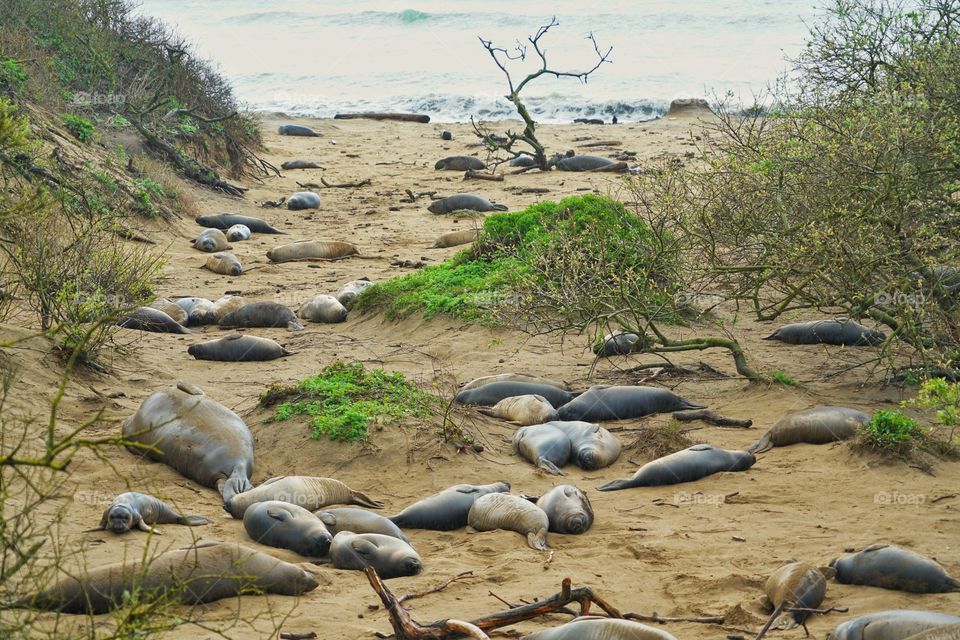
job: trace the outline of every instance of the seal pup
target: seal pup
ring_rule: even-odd
[[[470,243],[475,241],[479,235],[479,230],[463,230],[459,231],[455,231],[442,234],[434,243],[426,248],[448,248]]]
[[[214,228],[207,228],[194,239],[190,241],[191,246],[198,250],[209,253],[224,251],[231,248],[229,244],[227,236],[222,230]]]
[[[281,168],[285,170],[302,169],[322,169],[322,166],[313,161],[298,159],[286,161],[281,164]]]
[[[253,437],[243,420],[232,411],[204,394],[197,385],[181,382],[175,386],[159,389],[146,398],[135,413],[126,419],[122,427],[122,434],[130,444],[126,448],[136,455],[145,456],[168,465],[184,476],[204,486],[217,489],[221,494],[225,504],[233,497],[251,488],[250,479],[253,468]]]
[[[931,629],[960,623],[960,617],[937,612],[912,610],[886,610],[867,614],[840,624],[827,636],[828,640],[901,640]]]
[[[824,406],[789,414],[776,422],[760,439],[748,446],[746,450],[752,453],[762,453],[776,446],[783,446],[799,443],[821,444],[848,439],[854,436],[859,428],[866,427],[870,420],[869,416],[857,410],[843,407]]]
[[[287,549],[305,557],[323,557],[328,553],[333,537],[320,518],[310,511],[294,504],[278,501],[264,501],[252,505],[244,512],[243,519],[244,529],[253,541],[269,546]]]
[[[225,501],[225,509],[235,518],[242,518],[245,512],[251,505],[261,502],[276,500],[290,503],[312,511],[335,504],[357,505],[377,509],[384,507],[382,502],[371,499],[361,492],[353,490],[344,483],[332,478],[304,476],[278,476],[267,480],[247,492],[235,495],[231,500]]]
[[[594,385],[575,399],[559,408],[559,416],[562,421],[574,421],[598,422],[606,420],[621,420],[637,418],[654,413],[661,413],[692,409],[703,409],[705,405],[695,404],[662,388],[643,386],[626,386]]]
[[[240,309],[247,304],[245,300],[242,296],[229,294],[221,297],[213,302],[213,312],[217,319],[217,325],[224,316]]]
[[[698,444],[680,451],[654,460],[644,465],[629,479],[610,482],[597,488],[601,491],[608,491],[647,486],[660,486],[695,481],[715,473],[745,471],[755,463],[755,458],[750,452],[720,449],[708,444]]]
[[[236,242],[249,240],[252,236],[252,231],[248,226],[241,224],[234,224],[225,233],[226,237],[229,242]]]
[[[302,240],[267,250],[267,256],[270,261],[279,263],[284,262],[302,260],[331,260],[359,254],[358,248],[354,244],[343,242],[331,242],[307,240]]]
[[[512,530],[524,536],[532,549],[547,550],[547,534],[549,527],[549,520],[547,514],[535,504],[521,497],[505,493],[491,493],[478,498],[471,507],[467,517],[468,532],[489,531],[499,529]]]
[[[515,433],[513,440],[513,451],[538,467],[554,475],[565,475],[560,469],[569,461],[571,449],[571,442],[566,433],[551,423],[544,423],[520,428]]]
[[[138,307],[136,310],[120,319],[117,323],[118,327],[150,332],[188,334],[192,332],[163,311],[150,307]]]
[[[952,577],[936,562],[911,550],[889,544],[873,544],[856,553],[843,556],[832,560],[830,564],[836,571],[836,578],[839,583],[871,586],[914,593],[940,593],[960,591],[960,581]]]
[[[677,640],[674,636],[664,630],[626,619],[614,619],[603,617],[595,617],[585,616],[553,628],[540,631],[524,636],[522,640]]]
[[[550,532],[565,534],[581,534],[587,531],[592,525],[594,521],[594,513],[589,499],[585,493],[576,486],[567,484],[557,486],[541,496],[536,501],[536,505],[547,514]]]
[[[186,326],[194,326],[215,324],[219,321],[215,311],[213,302],[207,299],[198,297],[185,297],[174,300],[174,303],[182,309],[187,315]]]
[[[292,210],[319,209],[321,202],[319,195],[308,191],[294,193],[287,201],[287,209]]]
[[[618,439],[606,429],[598,424],[580,421],[555,421],[550,423],[565,433],[569,439],[571,444],[570,457],[577,466],[585,470],[595,470],[609,466],[616,462],[621,452],[621,445]]]
[[[333,536],[342,531],[349,531],[355,533],[375,533],[398,538],[410,544],[409,540],[399,527],[387,518],[381,515],[367,510],[349,507],[324,509],[314,511]]]
[[[478,411],[486,415],[516,423],[522,426],[534,425],[556,420],[558,416],[556,409],[542,396],[534,394],[528,394],[519,396],[511,396],[500,401],[492,407],[479,407]]]
[[[502,400],[506,398],[523,395],[538,395],[544,398],[555,408],[559,408],[574,399],[578,395],[550,385],[526,382],[497,381],[467,390],[461,390],[454,399],[459,403],[469,405],[494,406]]]
[[[149,525],[162,524],[176,524],[190,526],[208,525],[211,521],[201,516],[184,516],[162,500],[146,494],[135,492],[125,492],[115,497],[108,507],[104,510],[99,526],[89,531],[107,530],[120,535],[135,528],[141,530],[156,533],[161,533]]]
[[[176,322],[184,326],[188,325],[188,316],[186,311],[175,302],[167,298],[159,298],[146,305],[151,308],[156,309],[165,313]]]
[[[187,350],[188,354],[199,360],[207,360],[229,362],[244,362],[267,361],[295,354],[274,341],[266,338],[235,333],[219,339],[190,345]]]
[[[479,170],[487,169],[487,164],[475,156],[450,156],[437,161],[435,165],[435,170],[452,170],[456,171]]]
[[[423,564],[420,557],[414,549],[404,541],[395,537],[373,533],[357,533],[342,531],[334,536],[329,553],[332,564],[336,569],[361,570],[368,566],[373,566],[381,579],[416,575],[421,572]]]
[[[359,294],[374,283],[368,279],[362,278],[347,283],[340,287],[336,292],[335,297],[345,308],[349,309]]]
[[[348,312],[345,306],[340,303],[337,298],[329,295],[320,294],[315,297],[301,306],[298,313],[301,319],[317,323],[337,323],[344,322],[347,318]]]
[[[308,126],[292,124],[286,124],[278,126],[278,135],[310,137],[319,137],[322,135]]]
[[[304,328],[290,309],[278,303],[270,301],[261,301],[246,304],[236,310],[221,317],[219,323],[220,328],[286,328],[292,331],[298,331]]]
[[[140,592],[149,601],[165,595],[186,604],[201,604],[249,593],[273,593],[287,595],[301,595],[316,588],[319,584],[314,572],[235,543],[221,542],[206,542],[159,554],[144,564],[140,562],[110,564],[92,569],[80,576],[67,576],[40,592],[29,595],[18,601],[15,606],[68,613],[103,614],[123,606],[131,593]]]
[[[427,207],[428,211],[435,214],[444,214],[463,209],[471,210],[479,212],[500,211],[507,211],[509,208],[504,205],[491,203],[489,200],[473,194],[458,194],[435,200]]]
[[[242,267],[238,258],[234,254],[223,252],[210,255],[203,267],[217,274],[233,276],[238,276],[242,274]]]
[[[402,529],[422,529],[448,531],[465,527],[470,509],[477,498],[496,492],[506,492],[510,490],[510,484],[504,481],[484,485],[475,485],[465,484],[455,485],[406,507],[400,513],[388,518]]]
[[[260,218],[235,214],[224,213],[195,217],[195,222],[201,226],[211,228],[215,228],[223,230],[227,230],[236,225],[243,225],[249,228],[252,232],[257,233],[288,235],[287,232],[276,229]]]
[[[843,346],[873,346],[881,344],[886,340],[886,335],[882,332],[872,330],[852,320],[846,319],[833,319],[783,325],[762,340],[777,340],[790,344],[825,344]]]

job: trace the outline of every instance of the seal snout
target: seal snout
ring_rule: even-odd
[[[327,555],[329,551],[332,541],[332,537],[328,532],[324,531],[314,535],[312,541],[312,551],[311,555],[319,557]]]
[[[566,525],[566,529],[572,534],[582,534],[589,528],[590,524],[588,518],[583,514],[577,514],[569,519]]]
[[[578,466],[585,470],[595,470],[601,467],[601,461],[598,459],[597,452],[593,450],[582,450],[578,455]]]
[[[407,576],[411,576],[419,574],[422,570],[422,563],[418,558],[405,558],[401,565],[402,571],[402,575]]]

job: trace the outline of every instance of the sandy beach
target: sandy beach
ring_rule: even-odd
[[[62,429],[77,424],[105,403],[111,421],[97,426],[91,435],[111,435],[154,389],[187,380],[241,415],[255,435],[255,484],[274,475],[332,476],[386,503],[385,515],[452,484],[509,481],[515,493],[540,494],[556,484],[572,483],[587,491],[596,513],[596,524],[584,536],[550,535],[551,552],[533,551],[515,532],[407,531],[425,564],[421,575],[388,581],[395,594],[419,592],[469,570],[473,576],[408,603],[412,616],[422,623],[449,617],[468,619],[505,608],[496,597],[515,603],[555,594],[564,578],[592,588],[622,611],[680,617],[723,616],[723,624],[671,623],[663,627],[678,638],[751,637],[767,617],[758,604],[766,577],[788,557],[822,566],[840,554],[879,542],[898,544],[935,558],[954,576],[960,575],[960,466],[941,462],[933,474],[851,450],[846,443],[771,449],[747,472],[715,475],[695,483],[600,493],[595,486],[630,475],[653,456],[634,443],[646,427],[669,423],[669,414],[606,424],[626,446],[616,465],[593,473],[567,466],[565,477],[546,476],[510,451],[514,426],[464,409],[455,415],[483,446],[481,453],[441,443],[432,426],[410,422],[373,430],[368,442],[356,445],[312,439],[304,418],[269,423],[270,412],[257,407],[258,394],[269,384],[297,382],[338,358],[401,372],[425,389],[450,399],[459,384],[482,375],[516,370],[566,381],[579,390],[601,382],[639,384],[647,373],[634,367],[658,361],[639,354],[594,363],[587,336],[529,336],[515,329],[477,326],[446,317],[388,320],[380,315],[352,313],[343,325],[308,325],[302,333],[270,328],[250,331],[279,341],[296,355],[265,363],[225,363],[193,360],[187,346],[225,333],[215,326],[186,336],[121,331],[116,340],[127,347],[104,362],[111,374],[84,372],[71,383],[63,405]],[[273,113],[261,116],[267,160],[277,166],[291,159],[315,160],[323,169],[283,171],[283,176],[243,183],[251,189],[242,200],[183,183],[199,214],[230,212],[260,217],[290,235],[259,235],[233,246],[245,269],[241,277],[220,276],[200,268],[207,257],[187,243],[201,228],[188,218],[143,228],[167,257],[157,294],[214,298],[237,291],[248,300],[274,300],[295,309],[303,302],[362,276],[378,282],[410,272],[396,262],[439,264],[460,249],[427,249],[441,233],[474,228],[482,221],[428,213],[429,197],[406,203],[406,192],[475,193],[517,211],[543,199],[593,192],[626,198],[621,175],[537,171],[509,176],[502,182],[464,180],[461,172],[434,171],[434,163],[444,156],[482,154],[469,125],[288,118]],[[88,567],[140,556],[146,543],[160,551],[200,540],[235,540],[294,562],[300,557],[250,542],[241,523],[223,512],[217,492],[196,485],[168,468],[117,450],[108,464],[83,451],[74,462],[61,534],[68,550],[82,550]],[[766,372],[785,368],[800,386],[746,385],[722,350],[678,354],[673,363],[695,369],[702,363],[724,374],[658,378],[653,381],[724,415],[754,420],[752,429],[729,429],[694,423],[690,440],[741,450],[787,413],[820,405],[850,406],[869,413],[898,404],[902,390],[865,382],[870,370],[845,370],[872,350],[760,341],[775,327],[743,316],[734,329],[755,366]],[[267,637],[275,631],[313,632],[328,640],[368,638],[391,627],[364,575],[320,566],[321,587],[301,598],[271,596],[234,598],[199,607],[194,615],[238,639]],[[695,117],[665,118],[653,122],[599,126],[547,124],[538,130],[548,149],[607,156],[632,150],[641,168],[669,158],[691,163],[701,125]],[[214,523],[201,527],[162,526],[163,535],[91,533],[108,499],[126,489],[151,492]],[[812,617],[807,626],[818,639],[842,621],[879,609],[923,609],[957,613],[958,594],[920,595],[829,582],[825,606],[847,607],[849,612]],[[349,241],[359,245],[361,256],[335,262],[272,264],[265,258],[267,249],[298,239]],[[20,384],[33,391],[14,400],[22,408],[35,407],[57,381],[57,364],[27,349]],[[304,212],[263,208],[256,203],[288,196],[322,177],[330,184],[371,181],[361,188],[320,188],[321,208]],[[569,616],[555,615],[506,630],[510,638],[565,622]],[[307,124],[323,134],[316,138],[278,136],[280,123]],[[187,623],[168,633],[171,638],[208,638],[214,633]],[[771,632],[770,637],[801,638],[799,629]],[[522,193],[529,186],[549,190],[542,194]],[[440,140],[443,129],[453,132],[453,141]],[[819,317],[800,314],[783,321]],[[237,614],[254,622],[231,622]],[[519,121],[494,128],[520,128]]]

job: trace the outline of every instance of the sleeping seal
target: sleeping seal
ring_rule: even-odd
[[[290,309],[278,303],[270,301],[260,301],[246,304],[235,311],[228,313],[220,318],[219,324],[220,328],[286,328],[292,331],[298,331],[304,328]]]
[[[474,502],[468,514],[468,532],[502,529],[511,530],[523,535],[531,548],[541,550],[547,549],[547,534],[549,527],[549,520],[547,515],[540,507],[521,497],[505,493],[491,493],[480,497]]]
[[[492,203],[488,200],[479,196],[471,194],[457,194],[433,201],[427,208],[431,213],[438,214],[444,214],[459,210],[466,209],[479,212],[500,211],[507,211],[509,208],[504,205]]]
[[[183,516],[172,507],[158,498],[146,494],[135,492],[126,492],[115,497],[109,506],[104,511],[99,525],[95,530],[106,530],[119,534],[135,529],[160,533],[149,525],[157,524],[177,524],[189,526],[198,526],[211,523],[207,518],[199,516]]]
[[[276,229],[263,220],[255,217],[226,213],[219,213],[219,214],[200,216],[195,219],[196,223],[204,227],[220,229],[225,231],[236,225],[244,225],[251,231],[255,233],[276,234],[287,235],[287,232]]]
[[[647,486],[660,486],[694,481],[719,472],[745,471],[755,463],[755,458],[750,452],[720,449],[708,444],[698,444],[680,451],[654,460],[644,465],[629,479],[610,482],[597,488],[601,491],[608,491]]]
[[[334,504],[353,504],[378,509],[383,507],[383,503],[372,499],[359,491],[355,491],[342,482],[332,478],[304,476],[278,476],[270,479],[244,493],[236,495],[230,500],[225,501],[225,509],[235,518],[241,518],[250,506],[259,502],[275,500],[291,503],[312,511]]]
[[[779,420],[758,440],[747,447],[747,451],[754,453],[762,453],[776,446],[783,446],[798,443],[820,444],[848,439],[854,436],[858,428],[864,427],[870,422],[870,416],[851,408],[826,406],[789,414]]]
[[[558,419],[557,410],[542,396],[529,394],[518,396],[511,396],[500,401],[491,408],[481,407],[477,410],[483,414],[513,422],[523,426],[540,424]]]
[[[315,137],[319,137],[322,135],[308,126],[290,124],[278,126],[278,133],[281,135],[292,136]]]
[[[187,350],[188,354],[199,360],[208,360],[228,362],[244,362],[267,361],[294,354],[274,341],[266,338],[235,333],[219,339],[190,345]]]
[[[872,330],[852,320],[844,319],[836,319],[788,324],[780,327],[762,339],[767,340],[777,340],[790,344],[823,344],[847,346],[875,346],[884,342],[886,335],[882,332]]]
[[[564,534],[581,534],[585,532],[592,526],[594,519],[594,514],[591,503],[583,491],[572,485],[558,485],[536,500],[536,504],[547,514],[549,523],[549,531]]]
[[[198,250],[209,253],[224,251],[230,248],[227,236],[222,230],[214,228],[207,228],[191,241],[191,246]]]
[[[473,156],[450,156],[437,161],[435,165],[435,170],[451,170],[455,171],[482,170],[487,168],[487,165],[480,159]]]
[[[827,636],[828,640],[901,640],[931,629],[960,623],[960,617],[937,612],[910,610],[887,610],[867,614],[840,624]]]
[[[361,570],[368,566],[373,566],[381,579],[418,575],[422,569],[422,562],[416,551],[404,541],[395,537],[372,533],[359,533],[340,531],[333,539],[329,553],[333,566],[338,569]]]
[[[524,395],[538,395],[544,398],[555,408],[561,407],[576,397],[576,393],[566,391],[550,385],[526,382],[500,381],[490,383],[468,390],[461,390],[456,396],[455,400],[459,403],[469,405],[494,406],[502,400],[509,397]]]
[[[661,413],[692,409],[702,409],[706,406],[693,403],[664,389],[644,386],[623,386],[595,385],[572,401],[559,408],[560,420],[596,422],[607,420],[622,420],[636,418],[655,413]]]
[[[471,485],[467,484],[455,485],[406,507],[400,513],[388,518],[402,529],[422,529],[448,531],[465,527],[470,509],[477,498],[495,492],[505,492],[510,490],[510,484],[503,481],[485,485]]]
[[[272,547],[287,549],[305,557],[323,557],[328,553],[333,537],[319,517],[308,510],[291,503],[279,501],[264,501],[251,505],[245,512],[243,518],[244,529],[253,541]]]
[[[831,561],[830,566],[836,569],[838,583],[864,585],[915,593],[939,593],[960,591],[960,581],[952,577],[935,561],[907,549],[893,545],[881,544],[873,544],[857,553],[844,556]]]
[[[193,333],[164,312],[152,307],[138,307],[135,311],[125,316],[116,323],[118,327],[150,332],[188,334]]]
[[[287,201],[287,209],[292,210],[319,209],[321,202],[319,195],[312,192],[295,192]]]
[[[579,618],[554,628],[538,631],[523,637],[523,640],[677,640],[674,636],[666,631],[637,622],[624,619],[614,619],[603,617],[587,617]]]

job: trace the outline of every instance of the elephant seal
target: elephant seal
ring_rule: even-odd
[[[909,636],[906,640],[956,640],[960,639],[960,623],[932,628],[914,635]]]
[[[873,544],[857,553],[844,556],[831,561],[830,566],[836,569],[836,578],[839,583],[871,586],[914,593],[940,593],[960,591],[960,581],[952,577],[936,562],[912,551],[898,546],[883,544]]]
[[[186,477],[206,487],[216,488],[221,493],[224,503],[252,488],[249,480],[253,469],[253,438],[244,421],[231,410],[206,396],[200,388],[181,381],[178,385],[157,390],[145,399],[137,411],[123,423],[122,434],[131,444],[127,447],[132,453],[165,463]]]
[[[523,426],[534,425],[556,420],[558,416],[556,410],[543,396],[532,394],[513,396],[505,398],[489,408],[485,407],[478,408],[480,412],[487,415],[517,423]]]
[[[361,292],[374,283],[367,279],[359,279],[345,284],[337,290],[335,297],[345,308],[349,309],[354,301]]]
[[[237,295],[225,295],[213,302],[213,312],[217,319],[217,324],[225,316],[242,308],[247,304],[245,299],[241,296]]]
[[[189,318],[186,311],[175,302],[166,298],[160,298],[151,302],[148,306],[151,308],[156,309],[165,313],[176,322],[184,326],[187,326]]]
[[[578,488],[572,485],[558,485],[536,500],[536,505],[547,514],[549,523],[549,531],[564,534],[581,534],[585,532],[592,526],[594,519],[594,513],[590,502],[586,494]]]
[[[721,472],[745,471],[755,463],[755,458],[750,452],[720,449],[708,444],[698,444],[680,451],[654,460],[644,465],[629,479],[610,482],[597,488],[601,491],[611,491],[636,487],[669,485],[694,481]]]
[[[655,413],[662,413],[690,409],[702,409],[706,406],[693,403],[664,389],[644,386],[623,386],[595,385],[572,401],[559,408],[560,419],[566,421],[577,421],[598,422],[606,420],[622,420],[636,418]]]
[[[840,624],[827,636],[828,640],[901,640],[931,629],[960,623],[960,617],[937,612],[910,610],[885,610],[864,615]]]
[[[825,596],[827,585],[826,580],[834,574],[833,569],[819,569],[804,562],[789,562],[776,570],[769,576],[765,584],[764,608],[772,611],[768,624],[772,624],[778,615],[787,607],[794,607],[804,609],[818,609]],[[810,611],[792,611],[790,615],[796,623],[805,626],[805,621],[810,615]]]
[[[449,141],[453,139],[453,135],[451,131],[447,130],[443,130],[442,132],[441,130],[440,136],[442,140]]]
[[[435,165],[435,170],[452,170],[456,171],[479,170],[487,169],[487,165],[481,159],[471,156],[450,156],[437,161]]]
[[[280,135],[309,137],[319,137],[322,135],[308,126],[290,124],[278,126],[278,132]]]
[[[501,381],[486,384],[466,391],[462,390],[456,395],[456,402],[463,404],[470,405],[493,406],[505,398],[523,395],[538,395],[544,398],[555,408],[561,407],[576,397],[576,393],[566,391],[550,385],[522,382]]]
[[[238,276],[242,274],[242,267],[238,258],[234,255],[230,253],[221,252],[213,254],[209,257],[204,265],[205,268],[215,273],[223,275]]]
[[[599,357],[611,357],[617,355],[626,355],[631,354],[636,344],[640,343],[640,338],[637,334],[623,331],[617,331],[604,336],[601,343],[594,348],[594,353]]]
[[[316,296],[312,299],[301,306],[298,313],[301,319],[318,323],[340,323],[347,319],[348,311],[334,296],[320,294]]]
[[[571,442],[571,458],[578,467],[585,470],[596,470],[612,465],[619,457],[621,450],[621,442],[606,429],[598,424],[580,421],[555,421],[550,423],[564,432]]]
[[[237,310],[227,314],[220,318],[219,323],[220,328],[286,328],[292,331],[298,331],[304,328],[290,309],[278,303],[270,301],[260,301],[246,304]]]
[[[548,385],[570,392],[570,388],[564,383],[551,380],[546,378],[520,373],[503,373],[500,374],[484,376],[476,378],[466,383],[461,387],[461,391],[466,391],[472,389],[494,382],[523,382]]]
[[[479,212],[500,211],[506,211],[509,209],[505,205],[495,204],[482,197],[471,194],[457,194],[433,201],[427,208],[431,213],[438,214],[444,214],[463,209],[471,210]]]
[[[235,518],[241,518],[250,506],[259,502],[276,500],[290,503],[312,511],[334,504],[352,504],[376,509],[383,508],[383,503],[372,499],[360,492],[352,490],[344,483],[331,478],[304,476],[279,476],[266,480],[255,488],[243,493],[235,495],[232,499],[224,503],[226,510]]]
[[[252,237],[252,231],[248,226],[241,224],[235,224],[225,231],[226,238],[230,242],[236,242],[248,240]]]
[[[468,532],[485,531],[500,529],[512,530],[526,537],[527,543],[532,549],[547,550],[547,534],[549,527],[548,516],[540,507],[521,497],[505,493],[491,493],[478,498],[471,507],[467,518]]]
[[[207,299],[198,297],[186,297],[184,298],[179,298],[174,301],[187,315],[187,326],[195,326],[202,325],[217,324],[219,319],[214,308],[214,303]]]
[[[143,531],[152,531],[159,533],[150,526],[156,524],[176,524],[190,526],[198,526],[211,523],[207,518],[199,516],[183,516],[172,507],[158,498],[146,494],[135,492],[126,492],[115,497],[109,506],[104,511],[99,525],[95,530],[107,530],[117,534],[121,534],[136,528]]]
[[[516,453],[538,467],[556,475],[564,475],[560,468],[566,464],[570,458],[571,446],[570,439],[566,433],[551,423],[544,423],[520,428],[515,433],[513,441],[513,448]]]
[[[445,531],[466,527],[469,511],[476,499],[488,494],[498,492],[506,492],[510,490],[510,484],[504,481],[485,485],[473,485],[465,484],[455,485],[406,507],[399,513],[389,518],[395,524],[403,529],[423,529]]]
[[[321,202],[319,195],[312,192],[295,192],[287,201],[287,209],[292,210],[319,209]]]
[[[871,421],[869,416],[857,410],[843,407],[824,406],[790,414],[777,421],[760,439],[748,446],[746,450],[752,453],[762,453],[776,446],[784,446],[797,443],[821,444],[848,439],[854,436],[858,428],[864,427]]]
[[[314,513],[297,505],[279,501],[264,501],[251,505],[243,515],[243,527],[252,540],[264,545],[291,550],[300,555],[308,557],[323,557],[328,553],[333,537],[324,524]]]
[[[442,234],[432,245],[426,248],[448,248],[470,243],[475,241],[479,234],[479,230],[463,230],[459,231],[455,231]]]
[[[535,159],[531,156],[526,155],[522,155],[512,159],[509,163],[509,166],[518,167],[532,167],[536,165]]]
[[[824,320],[783,325],[762,340],[777,340],[790,344],[824,344],[846,346],[873,346],[881,344],[886,339],[886,335],[882,332],[872,330],[852,320],[842,319]]]
[[[287,595],[300,595],[316,588],[319,583],[313,572],[235,543],[221,542],[205,542],[186,548],[166,552],[151,558],[145,566],[140,562],[112,564],[95,568],[80,577],[71,576],[60,580],[45,590],[21,599],[16,606],[70,613],[103,614],[123,606],[131,593],[139,592],[149,602],[165,595],[186,604],[199,604],[250,593],[273,593]]]
[[[222,230],[214,228],[207,228],[191,241],[191,246],[196,249],[204,252],[211,253],[224,251],[231,248],[226,235]]]
[[[276,229],[263,220],[255,217],[225,213],[210,215],[200,216],[195,219],[196,224],[206,227],[227,230],[236,225],[243,225],[249,228],[252,232],[257,233],[288,235],[287,232]]]
[[[280,263],[289,261],[306,260],[331,260],[359,254],[357,247],[351,243],[303,240],[270,249],[266,254],[270,261]]]
[[[300,169],[322,169],[321,165],[313,161],[297,159],[295,160],[286,161],[281,164],[281,168],[285,170]]]
[[[188,334],[192,332],[164,312],[152,307],[138,307],[136,310],[120,319],[117,323],[118,327],[150,332]]]
[[[677,640],[674,636],[663,630],[630,620],[586,616],[561,625],[557,627],[536,632],[523,636],[523,640]]]
[[[379,514],[362,509],[346,507],[347,508],[322,509],[314,512],[327,527],[331,534],[335,535],[341,531],[347,531],[355,533],[375,533],[398,538],[409,544],[409,540],[399,527],[387,518]]]
[[[332,564],[336,569],[361,570],[368,566],[374,567],[380,578],[385,579],[416,575],[422,571],[422,562],[416,551],[403,540],[390,536],[373,533],[359,533],[340,531],[333,539],[329,553]]]
[[[267,361],[294,354],[271,339],[235,333],[219,339],[190,345],[187,350],[188,354],[199,360],[207,360],[229,362],[240,362]]]
[[[584,155],[574,155],[576,156],[562,158],[556,162],[556,168],[561,171],[578,172],[591,171],[603,168],[613,164],[612,160],[596,156]]]

